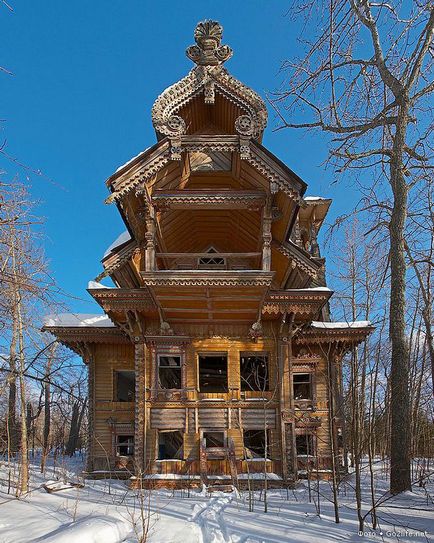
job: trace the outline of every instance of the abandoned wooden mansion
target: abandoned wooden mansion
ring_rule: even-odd
[[[88,477],[132,475],[162,485],[174,485],[185,480],[210,483],[214,477],[235,485],[248,478],[286,483],[310,472],[323,477],[341,461],[343,433],[340,402],[341,362],[344,354],[367,336],[372,329],[368,322],[331,323],[327,304],[332,293],[326,286],[325,263],[316,239],[331,203],[330,199],[304,196],[308,185],[261,143],[267,122],[267,110],[261,97],[230,74],[223,64],[233,55],[230,47],[221,43],[223,29],[216,21],[199,22],[194,33],[195,44],[186,50],[194,66],[185,77],[162,92],[151,109],[157,142],[121,167],[106,181],[110,194],[106,202],[116,205],[127,230],[110,246],[102,260],[103,271],[87,290],[104,312],[97,315],[64,314],[48,317],[44,328],[81,356],[88,366],[89,420]],[[103,277],[110,278],[114,286],[102,286]]]

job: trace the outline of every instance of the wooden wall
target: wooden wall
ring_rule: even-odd
[[[94,397],[95,407],[94,411],[93,446],[93,469],[100,470],[106,470],[113,467],[114,441],[113,428],[107,421],[112,419],[121,424],[132,423],[134,426],[134,402],[114,402],[114,370],[134,370],[134,345],[122,344],[97,344],[94,348],[93,358],[91,362],[94,366]]]
[[[186,386],[190,391],[185,401],[151,401],[152,380],[155,376],[155,355],[159,348],[145,347],[146,384],[145,441],[145,468],[155,472],[154,460],[157,453],[158,429],[179,429],[184,435],[184,459],[198,458],[201,428],[224,429],[226,436],[234,440],[236,457],[241,460],[244,456],[243,437],[240,425],[246,429],[264,429],[264,414],[270,431],[270,451],[272,459],[279,465],[282,460],[281,441],[281,420],[279,402],[279,375],[275,340],[270,338],[261,339],[256,342],[225,338],[195,339],[185,349]],[[114,402],[114,370],[134,370],[134,345],[95,345],[93,358],[94,390],[93,444],[92,449],[94,470],[112,470],[114,463],[114,436],[117,425],[123,428],[123,433],[127,433],[128,423],[134,428],[134,403]],[[326,460],[330,455],[327,386],[327,364],[319,352],[315,372],[315,401],[307,416],[320,418],[321,425],[307,425],[301,419],[302,412],[295,411],[296,433],[315,433],[319,456]],[[228,357],[228,382],[230,393],[205,394],[198,391],[198,354],[207,352],[225,352]],[[240,395],[240,352],[263,352],[269,355],[269,389],[268,393],[252,392]],[[291,394],[290,386],[285,386],[285,394]],[[267,402],[261,401],[260,397],[267,397]]]

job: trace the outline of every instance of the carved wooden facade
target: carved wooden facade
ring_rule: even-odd
[[[323,473],[331,468],[333,452],[338,460],[342,428],[339,414],[340,363],[344,353],[367,336],[371,327],[362,323],[321,324],[329,320],[328,301],[332,292],[325,287],[325,261],[320,255],[316,237],[331,200],[304,197],[307,184],[260,143],[268,120],[265,104],[257,94],[231,76],[223,65],[232,55],[232,49],[221,44],[222,28],[217,22],[205,21],[195,29],[195,44],[187,49],[187,56],[196,64],[189,74],[159,95],[151,111],[158,141],[115,172],[106,182],[111,194],[106,202],[116,204],[129,233],[104,256],[101,278],[110,276],[116,288],[103,288],[94,282],[88,290],[110,320],[100,325],[87,318],[76,324],[52,321],[45,327],[84,359],[89,368],[90,429],[88,463],[88,474],[133,470],[145,478],[170,480],[170,474],[207,480],[217,473],[242,480],[248,473],[265,471],[283,482],[310,468]]]

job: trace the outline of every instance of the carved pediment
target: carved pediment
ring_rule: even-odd
[[[232,56],[232,51],[227,45],[221,45],[222,31],[221,25],[214,21],[205,21],[198,24],[194,33],[196,44],[187,48],[187,56],[197,64],[187,76],[165,90],[157,99],[152,109],[152,121],[155,129],[160,138],[167,136],[171,138],[178,138],[187,133],[187,126],[184,118],[180,113],[184,106],[188,106],[199,95],[205,104],[215,105],[217,93],[226,101],[235,106],[232,133],[237,133],[248,138],[259,139],[267,123],[267,112],[265,104],[258,94],[246,86],[229,74],[222,64]]]

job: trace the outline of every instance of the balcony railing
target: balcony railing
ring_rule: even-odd
[[[258,252],[242,253],[167,253],[156,253],[157,263],[159,264],[156,269],[185,270],[260,270],[262,253]]]

